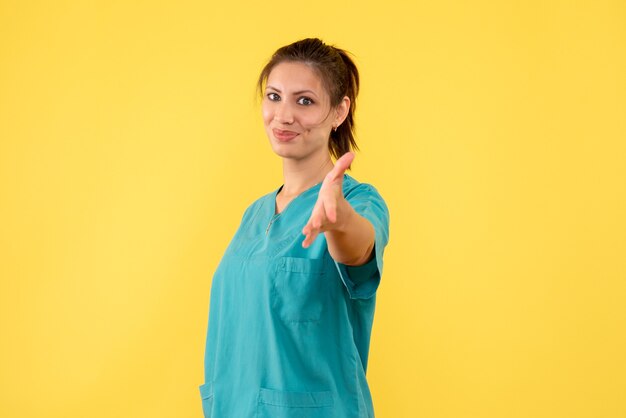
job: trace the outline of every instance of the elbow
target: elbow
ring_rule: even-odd
[[[368,248],[365,253],[357,258],[343,262],[343,264],[351,266],[358,266],[363,265],[370,261],[371,261],[374,256],[374,243],[373,243],[368,246]]]

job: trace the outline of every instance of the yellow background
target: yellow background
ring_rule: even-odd
[[[380,418],[626,417],[626,4],[622,1],[461,1],[309,2],[280,1],[239,3],[124,1],[0,1],[0,417],[198,417],[211,276],[248,203],[282,184],[281,160],[270,151],[253,88],[259,71],[276,47],[313,35],[353,52],[363,77],[356,117],[360,147],[351,175],[375,185],[390,205],[391,227],[373,330],[368,375],[377,414]]]

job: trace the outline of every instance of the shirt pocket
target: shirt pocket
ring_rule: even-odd
[[[210,418],[212,416],[213,396],[214,395],[212,382],[208,382],[199,386],[200,393],[202,401],[203,416],[206,418]]]
[[[261,388],[258,395],[257,414],[257,418],[325,418],[337,416],[334,412],[333,406],[334,402],[333,393],[329,391],[307,392],[290,392]]]
[[[323,259],[312,259],[282,256],[276,258],[276,268],[273,275],[272,288],[272,298],[271,302],[273,311],[277,313],[283,321],[291,323],[301,323],[316,322],[320,320],[329,297],[329,291],[328,278],[326,272],[327,261]]]

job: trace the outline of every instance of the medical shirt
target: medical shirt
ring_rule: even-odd
[[[350,266],[335,262],[330,256],[324,234],[320,233],[310,247],[302,248],[303,230],[310,217],[322,184],[309,188],[291,200],[281,213],[275,214],[276,196],[282,187],[254,201],[245,211],[240,225],[215,271],[211,287],[205,354],[205,383],[199,387],[205,418],[355,418],[374,417],[373,403],[366,378],[367,360],[375,307],[376,294],[383,268],[383,254],[389,235],[389,213],[383,198],[372,185],[358,182],[345,173],[343,179],[344,197],[358,213],[370,221],[375,229],[374,257],[362,266]]]

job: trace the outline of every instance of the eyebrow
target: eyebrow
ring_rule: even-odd
[[[301,90],[293,92],[293,95],[298,95],[304,93],[311,93],[316,96],[317,96],[317,94],[311,90],[305,89],[306,90]],[[281,93],[281,91],[277,88],[269,85],[265,87],[267,88],[265,89],[271,89],[279,93]]]

